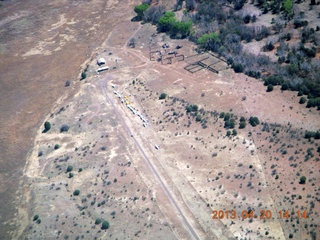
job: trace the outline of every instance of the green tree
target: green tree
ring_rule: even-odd
[[[224,117],[224,121],[226,121],[230,119],[230,113],[226,113]]]
[[[73,193],[74,196],[78,196],[80,194],[80,190],[75,190]]]
[[[158,24],[158,30],[161,32],[169,32],[171,29],[173,25],[177,20],[176,21],[175,14],[172,12],[167,12],[159,19]]]
[[[73,170],[73,166],[69,165],[67,168],[67,172],[71,172]]]
[[[137,17],[136,17],[138,21],[142,20],[143,15],[144,11],[146,11],[149,7],[149,5],[147,4],[142,4],[134,7],[134,11],[137,13]]]
[[[239,129],[244,129],[246,127],[246,123],[244,122],[240,122],[239,125]]]
[[[235,136],[237,135],[237,132],[234,128],[232,131],[232,135]]]
[[[103,220],[101,229],[104,230],[108,229],[110,225],[108,221],[104,221]]]
[[[34,221],[38,220],[39,219],[39,215],[34,215],[33,220]]]
[[[318,130],[314,135],[314,139],[320,139],[320,132]]]
[[[165,93],[161,93],[159,97],[160,100],[162,100],[166,98],[167,96],[167,94]]]
[[[67,132],[68,131],[70,127],[67,125],[65,124],[61,126],[60,131],[61,132]]]
[[[259,123],[260,125],[260,122],[258,118],[256,117],[250,117],[249,119],[249,123],[254,127],[258,125]]]
[[[312,137],[313,137],[313,132],[309,131],[308,130],[305,134],[304,138],[309,139]]]
[[[283,4],[283,5],[287,18],[291,19],[293,15],[293,0],[285,0]]]
[[[299,101],[300,104],[304,104],[306,102],[306,98],[305,97],[301,97]]]
[[[46,121],[44,124],[44,129],[45,127],[44,132],[48,132],[51,128],[51,126],[50,122]]]
[[[171,29],[171,34],[175,35],[180,34],[182,39],[186,37],[190,34],[192,23],[190,22],[174,22]]]
[[[100,218],[98,218],[95,220],[95,224],[98,225],[102,223],[102,219]]]
[[[81,74],[81,79],[79,80],[84,80],[87,76],[86,71],[83,71]]]
[[[231,136],[231,131],[229,129],[226,134],[226,136],[229,136],[227,137]]]
[[[201,115],[199,114],[198,114],[195,120],[198,122],[200,122],[202,119]]]
[[[267,92],[269,92],[273,91],[274,88],[272,84],[269,84],[267,87]]]
[[[60,148],[60,145],[59,144],[55,144],[54,147],[55,151],[56,150]]]
[[[304,176],[300,177],[300,181],[299,184],[305,184],[306,182],[306,178],[307,177]]]

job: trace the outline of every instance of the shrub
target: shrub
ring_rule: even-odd
[[[50,122],[46,121],[44,124],[44,129],[45,127],[44,132],[48,132],[51,128],[51,126]]]
[[[244,122],[240,122],[239,127],[239,129],[244,129],[246,127],[246,123]]]
[[[260,122],[258,118],[256,117],[250,117],[249,122],[253,127],[254,127],[259,124],[260,124]]]
[[[306,102],[306,98],[305,97],[301,97],[299,101],[300,104],[304,104]]]
[[[320,132],[318,130],[314,135],[314,139],[320,139]]]
[[[300,181],[299,184],[305,184],[306,182],[306,178],[307,177],[304,176],[300,177]]]
[[[223,112],[221,112],[219,116],[219,118],[224,118],[225,117],[225,113]]]
[[[83,71],[81,74],[81,79],[79,80],[83,80],[86,79],[87,76],[86,71]]]
[[[75,175],[74,174],[70,172],[68,178],[71,178]]]
[[[34,215],[33,220],[34,221],[38,220],[39,219],[39,215]]]
[[[108,221],[103,221],[101,228],[103,230],[104,230],[108,229],[110,225]]]
[[[283,83],[281,87],[281,90],[288,90],[289,88],[289,87],[288,83]]]
[[[244,68],[242,64],[238,63],[234,63],[233,62],[232,67],[236,73],[240,73],[243,72]]]
[[[78,196],[80,194],[80,190],[75,190],[73,193],[74,196]]]
[[[229,136],[227,137],[231,136],[231,131],[229,129],[226,133],[226,136]]]
[[[312,137],[313,137],[313,132],[309,131],[308,130],[305,134],[304,138],[309,139]]]
[[[167,94],[165,93],[161,93],[159,97],[160,100],[162,100],[166,98],[167,96]]]
[[[195,120],[198,122],[200,122],[202,119],[201,115],[199,114],[198,114]]]
[[[61,132],[67,132],[68,131],[70,127],[67,125],[65,124],[61,126],[60,131]]]
[[[237,135],[237,132],[234,128],[232,131],[232,135],[235,136]]]
[[[264,51],[272,51],[274,48],[274,46],[272,42],[268,42],[264,45],[263,50]]]
[[[59,144],[55,144],[54,147],[55,151],[56,150],[60,148],[60,145]]]
[[[65,83],[65,87],[69,87],[70,85],[70,81],[68,79]]]
[[[102,223],[102,219],[100,218],[98,218],[95,220],[95,224],[98,225]]]
[[[149,5],[147,4],[142,4],[134,7],[134,11],[137,13],[137,17],[135,18],[139,21],[142,20],[143,15],[144,11],[146,11],[149,7]]]
[[[273,91],[274,88],[272,84],[268,84],[267,88],[267,92],[269,92]]]

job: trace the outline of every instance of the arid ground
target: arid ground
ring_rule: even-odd
[[[240,239],[313,239],[314,234],[319,235],[319,154],[317,150],[320,140],[308,140],[303,137],[306,130],[315,131],[320,129],[319,112],[299,104],[296,92],[282,91],[277,87],[269,94],[261,81],[233,72],[225,62],[218,61],[219,74],[205,69],[192,73],[183,68],[203,55],[195,55],[195,45],[185,40],[173,40],[164,34],[157,33],[154,26],[129,21],[134,16],[133,5],[140,2],[58,1],[47,3],[26,2],[8,1],[1,9],[1,70],[1,135],[1,196],[1,236],[7,239]],[[236,134],[227,137],[221,112],[237,121]],[[172,58],[172,63],[157,61],[157,55],[149,52],[162,51],[164,42],[170,46],[165,55]],[[98,74],[97,60],[101,57],[105,58],[108,69]],[[252,116],[258,117],[261,123],[253,128],[247,121]],[[185,109],[191,105],[198,105],[197,116]],[[240,117],[245,117],[247,124],[244,129],[238,129]],[[87,78],[79,82],[80,74],[87,66]],[[50,122],[52,129],[44,133],[44,121]],[[213,220],[215,211],[224,211],[224,216]],[[133,36],[136,40],[135,48],[128,47],[128,42]],[[306,184],[299,184],[300,176],[306,176]],[[159,100],[160,93],[167,93],[166,99]],[[105,220],[109,223],[108,229],[101,229]],[[170,51],[178,51],[177,55],[166,55]],[[71,82],[70,86],[64,87],[67,80]],[[246,213],[253,212],[253,217],[248,217]],[[182,62],[178,54],[186,57]],[[174,49],[178,45],[183,47],[178,50]],[[288,211],[289,215],[280,217]],[[212,56],[211,60],[220,60]]]

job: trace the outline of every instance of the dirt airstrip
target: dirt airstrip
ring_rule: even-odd
[[[320,127],[319,112],[299,104],[295,92],[282,92],[277,87],[272,93],[266,93],[265,86],[259,81],[234,72],[222,61],[219,66],[222,70],[216,73],[203,69],[193,74],[184,69],[190,56],[196,54],[194,45],[186,40],[172,40],[164,34],[157,34],[154,26],[131,22],[129,17],[121,22],[114,22],[109,35],[101,42],[101,46],[88,62],[88,77],[84,80],[75,82],[68,88],[63,87],[65,81],[61,81],[61,89],[67,89],[66,93],[53,107],[47,108],[47,116],[34,123],[35,133],[33,148],[29,153],[23,179],[24,183],[16,222],[19,226],[18,231],[12,232],[15,238],[32,239],[74,238],[79,239],[237,239],[311,239],[314,234],[319,235],[319,188],[319,156],[317,152],[318,140],[303,139],[305,130],[317,131]],[[165,43],[169,44],[167,51],[177,51],[186,57],[184,62],[172,57],[172,65],[150,60],[150,50],[165,51],[161,46]],[[227,113],[236,121],[237,134],[227,137],[223,118],[219,117],[222,112]],[[101,57],[105,58],[109,69],[98,74],[96,60]],[[22,54],[27,59],[39,49],[43,53],[45,44],[40,43]],[[59,17],[53,28],[75,21],[65,15]],[[248,122],[250,116],[257,116],[261,123],[253,128]],[[238,128],[240,116],[247,120],[246,129]],[[188,105],[198,105],[197,113],[185,111]],[[51,129],[43,134],[43,124],[46,120],[51,123]],[[225,212],[223,217],[212,219],[214,210]],[[130,37],[136,38],[135,48],[127,47]],[[289,210],[290,217],[280,219],[279,211],[285,212]],[[307,184],[298,184],[301,176],[307,176]],[[102,221],[107,221],[110,225],[107,230],[102,229]],[[244,211],[253,213],[253,218],[245,218]],[[166,99],[159,100],[160,93],[167,93]],[[68,125],[68,131],[61,132],[62,125]],[[270,218],[260,214],[267,211],[272,214]],[[306,217],[298,216],[297,211],[306,212]],[[182,49],[174,50],[176,45],[181,45]],[[230,218],[233,210],[237,218]],[[69,42],[74,38],[68,35]]]

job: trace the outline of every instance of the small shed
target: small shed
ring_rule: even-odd
[[[105,64],[106,62],[104,58],[99,58],[97,62],[97,63],[99,66]]]

